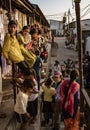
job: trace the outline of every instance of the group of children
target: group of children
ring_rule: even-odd
[[[42,69],[43,60],[40,56],[41,51],[40,49],[44,47],[47,40],[46,40],[48,36],[48,32],[47,30],[47,34],[45,30],[45,32],[46,34],[44,34],[43,28],[39,28],[39,26],[34,25],[30,27],[28,26],[24,26],[20,32],[17,32],[17,24],[15,21],[11,20],[8,24],[8,31],[5,36],[4,41],[4,43],[2,49],[2,55],[5,57],[7,64],[12,66],[13,63],[17,72],[15,73],[13,78],[14,80],[14,82],[20,81],[20,87],[18,90],[18,94],[15,96],[17,96],[16,101],[14,108],[15,113],[17,121],[21,123],[21,130],[25,130],[26,125],[29,120],[30,120],[30,123],[34,123],[35,122],[38,111],[38,95],[40,88],[41,69]],[[40,33],[43,32],[42,34]]]
[[[25,130],[27,126],[28,122],[29,124],[34,123],[35,123],[38,112],[38,93],[39,95],[38,87],[36,79],[35,71],[34,70],[30,70],[30,75],[26,76],[27,75],[23,75],[22,80],[20,77],[19,79],[20,83],[19,81],[20,87],[19,92],[18,92],[15,105],[14,106],[15,115],[18,122],[21,123],[21,127],[20,128],[21,130]]]
[[[41,26],[37,25],[36,24],[31,26],[27,25],[28,26],[23,26],[22,30],[19,32],[17,32],[17,23],[15,21],[11,20],[8,24],[8,34],[7,32],[4,38],[4,43],[2,47],[2,51],[3,55],[6,60],[7,65],[9,66],[11,63],[12,62],[18,65],[18,66],[21,70],[22,71],[29,73],[29,69],[27,68],[32,68],[36,60],[36,56],[35,52],[36,50],[40,51],[40,56],[42,59],[41,54],[43,51],[44,53],[45,44],[48,40],[48,34],[49,34],[48,30],[45,31]],[[2,64],[2,74],[5,69],[4,67],[3,69],[4,64],[3,66]],[[3,59],[2,62],[3,64]]]

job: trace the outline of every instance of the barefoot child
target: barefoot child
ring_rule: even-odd
[[[30,93],[33,93],[33,89],[35,85],[33,81],[34,80],[29,79],[25,79],[23,83],[23,85],[19,92],[18,92],[16,100],[16,105],[15,103],[14,109],[17,121],[20,123],[21,123],[21,127],[20,130],[25,130],[27,122],[28,122],[31,117],[29,113],[27,112],[27,108],[28,96],[32,94]]]

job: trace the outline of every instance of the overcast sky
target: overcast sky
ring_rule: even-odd
[[[73,8],[72,4],[72,0],[30,0],[30,2],[34,4],[38,4],[39,7],[43,13],[46,17],[46,18],[51,19],[51,18],[54,19],[61,19],[65,12],[67,13],[70,8],[70,11],[72,15],[71,18],[72,16],[72,18],[76,16],[74,14],[75,8]],[[89,10],[90,6],[90,0],[81,0],[80,4],[81,12],[81,16],[83,15],[82,19],[89,18],[90,18],[90,8]],[[85,8],[86,7],[88,8]]]

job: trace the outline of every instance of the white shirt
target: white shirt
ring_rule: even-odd
[[[24,114],[28,111],[26,111],[28,99],[28,95],[24,93],[21,91],[19,91],[19,92],[16,99],[16,103],[14,107],[14,111],[18,113],[19,114]]]
[[[34,101],[38,96],[38,92],[37,94],[33,94],[33,93],[28,97],[28,101]],[[38,90],[38,87],[37,82],[38,81],[34,80],[35,84],[36,84],[34,88],[36,90]]]
[[[54,65],[54,72],[57,71],[61,71],[60,65],[58,64],[59,65]]]

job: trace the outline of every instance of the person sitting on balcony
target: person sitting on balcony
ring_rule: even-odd
[[[6,61],[8,65],[12,63],[10,62],[12,62],[18,65],[19,69],[21,69],[21,72],[26,74],[27,75],[31,74],[30,73],[30,69],[26,61],[25,60],[25,59],[21,51],[19,43],[16,37],[16,31],[17,23],[15,21],[11,20],[8,24],[8,33],[6,33],[4,40],[4,44],[2,48],[2,51],[3,55],[6,59]]]
[[[41,50],[41,52],[40,56],[45,63],[47,62],[48,56],[48,52],[45,46],[43,46]]]
[[[24,26],[22,30],[22,31],[17,34],[17,39],[20,45],[20,47],[21,51],[27,62],[30,68],[32,68],[34,63],[35,63],[36,59],[36,55],[32,52],[27,50],[25,47],[27,44],[27,35],[29,34],[29,30],[28,26]]]

